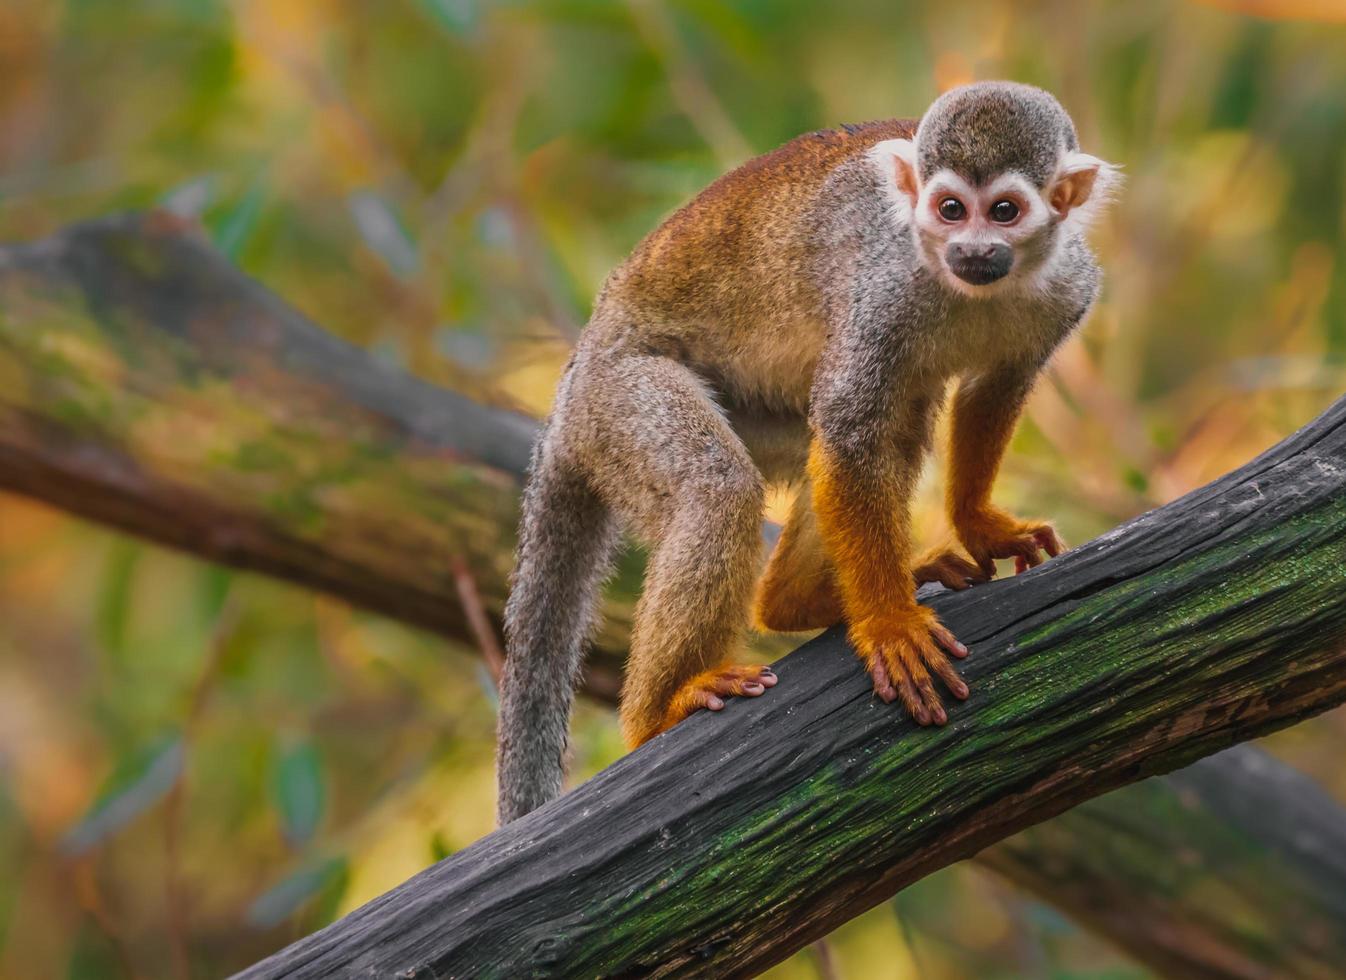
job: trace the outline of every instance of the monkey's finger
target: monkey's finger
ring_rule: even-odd
[[[943,725],[947,720],[941,700],[935,690],[932,678],[924,663],[931,657],[940,655],[933,642],[929,637],[921,637],[913,642],[910,647],[898,651],[901,663],[897,665],[903,675],[915,689],[924,710],[924,720],[918,718],[921,724]]]
[[[936,576],[940,583],[953,590],[963,590],[969,587],[968,575],[965,570],[951,567],[951,562],[937,565],[935,571]]]
[[[917,681],[917,686],[930,718],[934,725],[942,726],[947,723],[948,718],[942,702],[935,689],[932,679],[928,673],[924,673]]]
[[[946,627],[936,622],[931,628],[931,635],[937,643],[951,654],[960,659],[967,657],[969,652],[968,648],[956,638],[954,634]]]
[[[766,687],[774,687],[778,682],[779,678],[769,666],[765,666],[761,668],[759,681]]]
[[[979,566],[971,561],[954,555],[951,559],[956,566],[959,574],[966,578],[971,583],[981,583],[989,580],[987,573]]]
[[[1031,540],[1027,545],[1021,545],[1015,548],[1014,559],[1015,576],[1029,569],[1038,567],[1042,562],[1042,556],[1038,551],[1038,544]]]
[[[886,703],[891,703],[897,699],[898,694],[892,683],[885,666],[881,658],[876,657],[869,669],[876,694]]]
[[[1066,550],[1064,543],[1051,525],[1044,525],[1034,533],[1034,537],[1037,542],[1047,553],[1049,557],[1056,557]]]
[[[921,571],[917,578],[918,585],[922,583],[937,583],[951,590],[961,590],[967,587],[966,582],[951,572],[939,566],[929,566]]]
[[[941,680],[953,696],[960,700],[965,700],[969,695],[969,690],[965,682],[961,679],[948,659],[937,651],[935,656],[927,660],[927,665]]]
[[[919,725],[926,726],[930,724],[931,719],[928,711],[911,679],[904,670],[889,667],[889,674],[895,681],[898,695],[906,710]]]
[[[714,694],[707,692],[703,692],[699,698],[702,707],[712,711],[718,711],[724,708],[724,701],[719,697]]]

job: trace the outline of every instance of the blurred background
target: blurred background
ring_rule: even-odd
[[[425,378],[541,414],[602,276],[664,215],[724,170],[807,129],[921,111],[941,89],[977,78],[1010,77],[1051,88],[1075,115],[1085,149],[1125,166],[1127,188],[1095,240],[1109,275],[1103,301],[1036,391],[997,492],[1002,503],[1051,516],[1074,543],[1230,470],[1313,417],[1346,388],[1346,10],[1341,0],[972,2],[697,0],[490,2],[480,0],[4,0],[0,5],[0,241],[33,240],[79,218],[158,205],[199,220],[217,248],[324,327]],[[31,501],[0,495],[0,977],[213,977],[238,969],[472,842],[493,825],[494,687],[473,652],[271,580],[233,573],[81,522]],[[832,977],[1146,977],[1147,973],[1051,910],[970,866],[942,871],[838,931],[828,943]],[[1265,744],[1346,802],[1339,750],[1346,719],[1339,711],[1284,732]],[[576,779],[621,754],[612,714],[582,704],[576,723]],[[771,973],[778,978],[821,976],[820,952],[807,949]],[[931,468],[917,526],[939,533],[939,489]]]

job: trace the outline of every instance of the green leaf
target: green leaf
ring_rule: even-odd
[[[454,34],[467,34],[476,27],[480,13],[478,0],[419,0],[419,5],[437,25]]]
[[[115,947],[103,933],[90,923],[79,930],[69,947],[69,955],[66,967],[66,980],[104,980],[104,978],[123,975],[123,966],[117,955]]]
[[[95,617],[95,628],[100,645],[115,666],[123,666],[126,647],[126,633],[136,568],[142,554],[142,548],[138,543],[128,540],[117,540],[112,545],[101,581]]]
[[[444,836],[442,831],[436,830],[432,835],[429,843],[432,860],[436,862],[443,860],[452,855],[454,851]]]
[[[368,191],[361,191],[349,195],[348,206],[360,236],[368,247],[383,260],[390,270],[399,277],[405,279],[415,274],[420,264],[419,252],[404,224],[388,203],[375,193]]]
[[[87,813],[63,838],[62,848],[66,854],[75,855],[85,853],[119,830],[162,799],[176,783],[183,769],[185,760],[185,746],[180,735],[175,734],[160,739],[123,760],[105,782],[104,787]]]
[[[274,757],[271,783],[273,800],[280,815],[284,834],[288,843],[297,849],[312,837],[321,820],[325,803],[325,785],[319,753],[311,742],[302,742],[286,748]]]
[[[256,929],[274,928],[316,897],[321,896],[327,900],[323,904],[335,906],[345,888],[349,876],[346,858],[337,857],[315,864],[308,865],[287,876],[255,899],[246,911],[246,921]]]
[[[211,564],[204,566],[198,589],[198,600],[200,612],[204,622],[213,624],[218,620],[234,579],[233,572],[221,566]]]
[[[239,204],[212,223],[213,240],[217,248],[231,259],[236,259],[259,221],[265,200],[265,191],[261,181],[256,181],[250,187]]]

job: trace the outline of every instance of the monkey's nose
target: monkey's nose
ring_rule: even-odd
[[[1012,262],[1012,248],[1004,243],[982,244],[954,243],[950,244],[946,252],[946,259],[951,271],[961,279],[973,285],[984,285],[1001,279],[1008,273]]]

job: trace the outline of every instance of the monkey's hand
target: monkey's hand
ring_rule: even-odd
[[[987,577],[994,576],[994,560],[1000,558],[1014,558],[1016,575],[1042,563],[1042,551],[1049,557],[1055,557],[1065,550],[1065,546],[1052,526],[1046,522],[1021,520],[997,508],[987,507],[955,520],[958,536]]]
[[[946,724],[947,715],[933,682],[932,675],[938,676],[949,691],[960,700],[968,698],[968,687],[958,675],[948,657],[965,658],[969,651],[938,620],[933,611],[923,606],[912,606],[878,622],[872,620],[852,625],[849,636],[872,677],[876,694],[888,704],[899,699],[919,725]]]
[[[916,560],[911,572],[917,587],[925,583],[939,583],[953,590],[963,590],[971,585],[989,581],[990,576],[983,568],[963,554],[951,548],[937,548],[930,551]]]
[[[771,667],[763,665],[749,666],[723,665],[703,672],[689,679],[676,693],[668,705],[659,732],[665,731],[701,708],[719,712],[724,706],[724,698],[730,696],[756,697],[777,684],[778,679]]]

